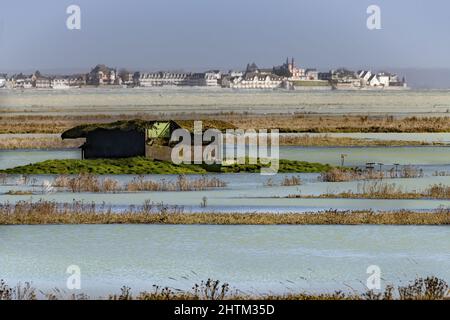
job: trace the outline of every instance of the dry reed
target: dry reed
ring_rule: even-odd
[[[166,205],[161,203],[145,202],[142,207],[131,206],[122,212],[114,212],[112,207],[104,205],[99,207],[94,203],[77,202],[60,204],[41,200],[37,202],[21,201],[14,204],[8,203],[0,204],[0,225],[27,225],[50,224],[192,224],[215,225],[331,225],[352,225],[367,224],[390,225],[450,225],[450,209],[444,208],[427,212],[417,212],[405,210],[382,212],[377,212],[369,210],[357,211],[342,211],[334,210],[304,213],[220,213],[216,212],[206,213],[185,213],[183,207]]]
[[[66,189],[72,192],[126,192],[153,191],[198,191],[216,188],[221,188],[226,187],[227,183],[215,177],[211,178],[207,177],[202,177],[195,179],[189,179],[184,175],[179,175],[176,181],[168,181],[164,179],[159,181],[148,180],[142,175],[136,177],[129,183],[122,185],[116,180],[111,178],[101,178],[96,175],[88,173],[82,173],[76,176],[62,175],[55,178],[53,182],[53,187]]]
[[[382,290],[378,292],[371,290],[360,293],[354,291],[350,293],[343,291],[337,291],[326,293],[315,294],[306,292],[292,292],[284,294],[248,294],[236,289],[233,290],[228,283],[217,280],[209,279],[193,285],[191,290],[176,290],[172,288],[154,285],[152,291],[143,291],[134,295],[130,287],[123,286],[118,294],[110,294],[106,299],[113,300],[232,300],[446,300],[450,298],[449,286],[445,280],[433,276],[429,276],[425,278],[418,277],[413,281],[406,285],[394,287],[394,285],[389,284]],[[92,299],[86,294],[68,294],[63,290],[58,289],[48,292],[39,291],[35,288],[28,282],[23,285],[20,284],[14,287],[10,287],[4,280],[0,280],[0,300],[87,300]],[[96,299],[103,299],[98,296]]]
[[[15,138],[0,139],[0,150],[4,150],[23,149],[55,149],[78,148],[84,141],[84,139],[77,139],[63,140],[58,137],[22,137],[18,138],[14,137]]]
[[[434,184],[422,191],[405,191],[403,187],[392,183],[392,184],[374,181],[376,182],[359,184],[357,192],[349,191],[337,193],[329,193],[318,195],[289,195],[288,198],[333,198],[356,199],[441,199],[445,200],[450,199],[450,187],[442,184]]]
[[[111,115],[107,114],[75,115],[0,115],[0,133],[60,133],[74,126],[85,123],[108,122],[119,120],[127,120],[138,118],[145,120],[190,119],[200,118],[207,119],[225,119],[239,128],[246,129],[278,129],[282,132],[315,132],[319,133],[336,132],[450,132],[450,117],[419,117],[397,118],[390,116],[363,116],[321,115],[297,113],[293,115],[277,114],[270,115],[236,114],[229,111],[215,114],[182,113],[167,115],[162,114],[158,115],[145,113]]]

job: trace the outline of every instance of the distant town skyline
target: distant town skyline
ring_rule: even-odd
[[[446,41],[450,23],[448,16],[450,5],[447,0],[433,0],[433,5],[423,0],[399,0],[394,2],[385,0],[308,1],[284,0],[256,0],[219,2],[206,0],[154,0],[146,2],[135,0],[127,1],[43,0],[38,2],[32,1],[2,3],[0,11],[0,72],[30,72],[36,70],[53,73],[80,72],[101,63],[119,68],[124,67],[133,70],[188,70],[197,71],[219,68],[223,70],[245,68],[246,63],[256,62],[260,67],[276,65],[287,56],[293,56],[299,65],[323,70],[342,67],[357,69],[400,69],[405,68],[428,69],[450,69],[450,42]],[[68,30],[66,26],[66,7],[76,3],[81,9],[81,30]],[[381,30],[369,30],[366,26],[367,15],[366,10],[371,3],[381,7]]]

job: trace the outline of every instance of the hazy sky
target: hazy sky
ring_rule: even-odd
[[[354,68],[364,67],[379,68],[450,68],[450,1],[446,0],[278,0],[119,0],[42,0],[36,1],[0,0],[0,71],[35,70],[85,70],[100,62],[111,66],[147,70],[172,69],[198,70],[216,67],[223,69],[243,67],[249,62],[255,61],[259,66],[270,66],[283,62],[286,56],[293,56],[299,65],[323,69],[342,66]],[[71,3],[81,6],[81,30],[67,30],[66,25],[66,9]],[[366,26],[367,15],[366,10],[371,3],[381,6],[382,30],[368,30]]]

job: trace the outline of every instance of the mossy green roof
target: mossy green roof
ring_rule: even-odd
[[[70,129],[61,134],[62,139],[69,139],[86,138],[88,133],[95,130],[107,130],[138,131],[143,132],[147,129],[151,128],[157,122],[165,122],[165,120],[155,121],[149,121],[137,119],[132,120],[122,120],[109,123],[105,123],[83,124]],[[217,129],[221,131],[228,129],[233,129],[236,127],[226,121],[216,120],[202,120],[202,130],[213,129]],[[188,130],[189,132],[193,132],[194,126],[194,120],[168,120],[177,126],[184,129]]]

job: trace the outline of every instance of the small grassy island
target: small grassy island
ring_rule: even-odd
[[[90,159],[80,160],[74,159],[54,160],[50,160],[8,169],[0,170],[0,173],[13,174],[78,174],[82,173],[103,174],[201,174],[210,172],[227,173],[259,173],[264,164],[235,164],[227,166],[213,166],[189,164],[183,164],[177,165],[169,161],[161,161],[153,160],[143,157],[132,157],[134,158],[110,159]],[[278,173],[319,173],[329,171],[333,166],[325,164],[280,159]]]

